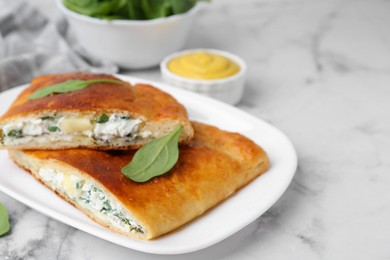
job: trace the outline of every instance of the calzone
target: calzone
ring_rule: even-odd
[[[135,151],[66,150],[62,151],[28,150],[9,150],[9,154],[12,160],[21,167],[29,172],[38,180],[95,221],[111,230],[130,237],[145,240],[151,239],[172,231],[202,214],[222,202],[241,188],[266,171],[269,166],[269,159],[265,151],[251,140],[239,134],[224,131],[212,126],[194,122],[195,136],[188,144],[179,146],[179,158],[175,166],[168,172],[143,183],[137,183],[125,177],[121,172],[121,168],[131,161]]]
[[[110,150],[115,149],[136,149],[147,143],[168,133],[180,125],[184,126],[179,141],[186,144],[193,136],[193,129],[188,119],[186,110],[177,100],[170,95],[150,85],[138,84],[134,86],[111,75],[86,73],[69,73],[71,74],[48,75],[35,78],[31,83],[17,98],[5,114],[0,117],[0,148],[13,149],[47,149],[86,148]],[[45,91],[56,85],[56,92],[52,93]],[[90,83],[87,87],[79,89],[73,87],[82,86],[85,82]],[[48,94],[36,97],[39,92]]]

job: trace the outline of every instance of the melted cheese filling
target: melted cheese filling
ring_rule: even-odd
[[[94,127],[94,126],[88,118],[61,118],[58,123],[59,127],[63,133],[81,132],[88,131],[93,131]]]
[[[41,168],[38,173],[39,177],[47,184],[60,193],[65,196],[74,203],[93,212],[94,216],[104,220],[112,226],[124,232],[139,232],[143,233],[142,227],[139,225],[125,214],[122,206],[114,201],[98,187],[93,184],[74,175],[58,171],[51,168]]]

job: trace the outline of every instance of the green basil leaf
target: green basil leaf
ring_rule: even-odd
[[[169,171],[177,162],[179,155],[178,143],[180,134],[183,128],[182,126],[179,126],[169,134],[153,141],[145,145],[136,152],[131,162],[121,169],[122,173],[128,178],[136,182],[146,182],[152,178],[163,174]]]
[[[97,118],[96,123],[105,123],[109,121],[109,117],[105,114],[101,114],[103,115],[100,115],[98,119]]]
[[[10,230],[10,226],[8,214],[6,208],[0,202],[0,236],[1,236],[5,234]]]
[[[123,82],[116,80],[103,79],[89,80],[81,80],[75,79],[77,80],[70,80],[56,84],[47,86],[39,89],[32,94],[29,98],[30,100],[42,98],[47,96],[53,94],[65,93],[72,92],[83,89],[93,84],[100,83],[106,83],[123,84]]]
[[[126,7],[127,3],[127,0],[109,0],[104,1],[96,0],[64,0],[63,2],[66,7],[71,10],[84,15],[95,17],[103,17],[110,16],[114,15],[122,9]]]
[[[143,11],[147,19],[153,19],[161,17],[165,17],[173,14],[170,2],[169,0],[142,0],[142,5]]]
[[[199,0],[170,0],[171,4],[172,4],[173,12],[176,14],[178,14],[186,12],[192,8],[197,2]]]
[[[75,12],[85,15],[98,18],[111,20],[116,19],[120,19],[139,20],[152,19],[169,16],[174,14],[183,13],[189,10],[199,1],[210,1],[208,0],[63,0],[63,4],[69,9]]]
[[[142,20],[146,19],[146,18],[143,11],[142,10],[141,0],[134,0],[132,1],[128,1],[127,9],[128,19],[133,20]]]

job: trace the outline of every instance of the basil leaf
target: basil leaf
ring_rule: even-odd
[[[127,8],[127,15],[128,15],[127,19],[134,20],[142,20],[146,19],[146,18],[143,11],[142,10],[141,0],[134,0],[132,1],[128,1]]]
[[[105,114],[101,114],[103,115],[100,115],[98,119],[97,118],[96,123],[105,123],[109,121],[109,117]]]
[[[182,126],[179,126],[169,134],[153,141],[145,145],[136,152],[131,162],[122,168],[121,171],[126,177],[136,182],[146,182],[152,178],[163,174],[169,171],[177,162],[179,155],[178,143],[180,134],[183,128]]]
[[[208,0],[63,0],[63,4],[69,9],[75,12],[85,15],[102,19],[109,19],[107,20],[119,19],[140,20],[151,19],[170,16],[174,14],[183,13],[191,9],[199,1],[210,1]]]
[[[96,0],[66,0],[62,3],[69,9],[81,14],[94,17],[103,17],[110,16],[114,14],[118,11],[124,8],[127,4],[127,0],[109,0],[104,1]]]
[[[115,80],[104,79],[88,80],[81,80],[75,79],[77,80],[70,80],[56,84],[47,86],[39,89],[32,94],[29,98],[30,100],[42,98],[47,96],[51,94],[55,94],[72,92],[83,89],[93,84],[100,83],[106,83],[123,84],[123,82]]]
[[[145,15],[147,19],[153,19],[161,17],[165,17],[173,14],[171,7],[170,1],[168,0],[142,0],[142,7]]]
[[[0,236],[1,236],[5,234],[10,230],[10,226],[8,214],[6,208],[0,202]]]
[[[177,14],[186,12],[189,10],[196,4],[197,0],[172,0],[169,2],[171,2],[173,10],[174,13]]]

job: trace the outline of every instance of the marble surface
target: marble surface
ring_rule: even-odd
[[[207,10],[200,14],[194,27],[187,47],[210,47],[234,52],[246,60],[249,68],[245,93],[239,108],[267,121],[285,132],[293,142],[299,155],[299,166],[291,185],[279,201],[267,212],[245,228],[222,242],[203,250],[185,255],[163,256],[142,253],[115,245],[58,222],[43,215],[0,192],[0,201],[5,204],[10,213],[12,232],[7,236],[0,238],[0,259],[238,259],[243,260],[266,259],[390,259],[390,155],[390,2],[383,0],[244,0],[214,0]],[[161,81],[160,72],[155,68],[148,70],[123,72],[130,75]],[[47,15],[56,16],[53,2],[49,0],[31,1]]]

